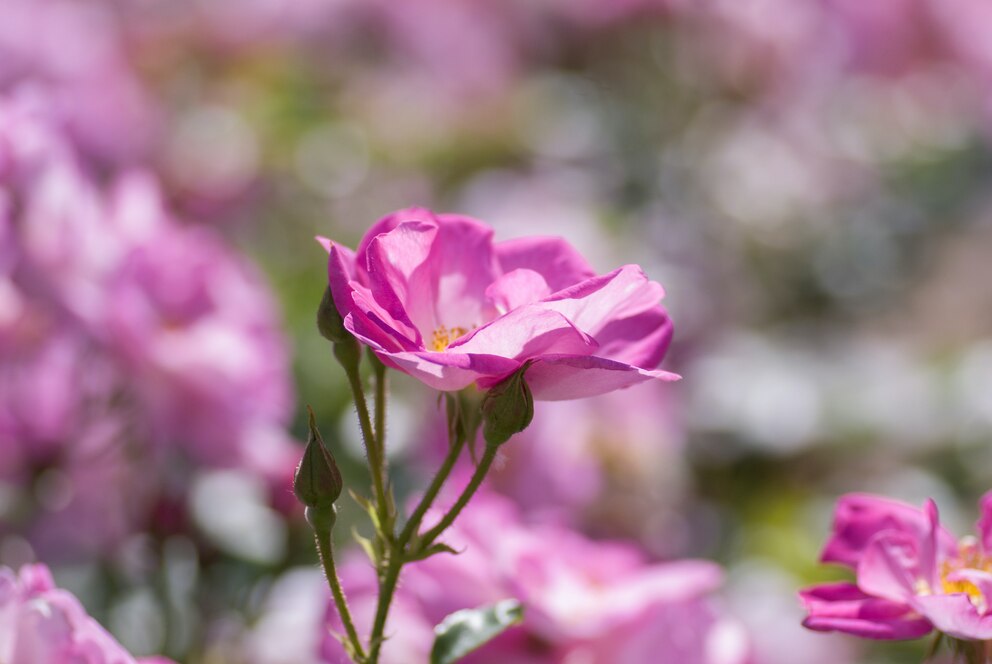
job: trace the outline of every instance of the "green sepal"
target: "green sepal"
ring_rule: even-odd
[[[377,553],[376,549],[371,540],[363,536],[353,526],[352,531],[352,535],[354,539],[362,549],[375,567],[378,568],[381,562],[380,557]]]
[[[314,412],[308,404],[308,420],[309,432],[307,444],[302,458],[296,470],[294,478],[294,493],[303,505],[309,508],[325,509],[332,506],[340,495],[343,487],[343,480],[333,456],[327,448],[317,428]]]
[[[317,326],[321,335],[333,343],[347,342],[349,338],[353,339],[352,335],[344,326],[343,319],[335,304],[329,287],[326,287],[317,311]]]
[[[530,363],[526,364],[487,392],[481,406],[484,439],[489,446],[499,446],[506,442],[514,435],[522,431],[531,423],[534,413],[533,396],[524,377]]]
[[[405,562],[415,562],[424,560],[434,555],[442,553],[447,553],[455,555],[463,553],[444,543],[435,543],[423,549],[411,547],[410,552],[405,558]]]

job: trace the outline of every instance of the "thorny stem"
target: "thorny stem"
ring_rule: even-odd
[[[486,445],[485,450],[469,482],[455,503],[435,526],[423,535],[423,546],[429,546],[451,525],[467,504],[478,489],[493,463],[498,452],[498,446]]]
[[[444,461],[412,513],[399,537],[395,539],[385,566],[385,570],[381,572],[377,608],[370,639],[368,663],[373,664],[377,662],[384,635],[385,624],[403,565],[410,560],[418,558],[425,549],[424,542],[418,538],[416,544],[411,547],[426,513],[436,498],[455,465],[466,442],[466,435],[460,432],[451,423],[457,404],[454,400],[448,400],[449,428],[449,449]]]
[[[387,476],[388,472],[385,451],[386,391],[387,383],[385,366],[374,353],[370,350],[368,354],[374,370],[375,388],[374,406],[375,410],[375,442],[382,465],[381,469],[383,476]]]
[[[377,511],[380,527],[385,528],[389,521],[389,516],[384,477],[385,473],[385,462],[373,428],[357,362],[342,362],[352,391],[364,444],[370,468]],[[384,398],[382,409],[385,409]]]
[[[385,452],[386,384],[385,367],[377,358],[373,360],[375,383],[375,427],[370,416],[356,358],[339,357],[347,375],[354,399],[367,455],[375,494],[375,511],[379,524],[376,534],[380,556],[377,562],[378,592],[377,607],[368,643],[368,654],[362,650],[334,569],[328,529],[326,553],[318,536],[318,546],[333,594],[347,632],[355,660],[361,664],[377,664],[384,639],[385,625],[403,565],[431,554],[430,548],[441,534],[452,524],[481,485],[497,454],[497,446],[487,446],[469,482],[456,501],[435,526],[422,536],[418,532],[424,517],[443,488],[468,440],[474,439],[479,423],[474,414],[460,410],[464,405],[458,397],[448,397],[449,448],[446,457],[399,535],[395,534],[394,506],[388,488]]]
[[[358,661],[365,661],[365,652],[354,624],[340,580],[337,573],[333,553],[333,547],[330,528],[315,528],[315,539],[319,556],[340,617],[342,621],[350,647]]]
[[[410,542],[412,537],[418,530],[424,516],[438,494],[444,483],[450,474],[465,444],[465,440],[459,438],[449,443],[449,451],[441,466],[408,520],[399,538],[398,542],[404,545]]]

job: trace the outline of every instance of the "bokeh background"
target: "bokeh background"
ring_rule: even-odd
[[[11,566],[39,559],[135,654],[159,652],[192,664],[278,664],[303,661],[285,645],[319,638],[309,625],[324,601],[312,543],[288,485],[305,437],[304,403],[312,404],[353,488],[363,489],[361,451],[344,381],[313,321],[327,273],[317,233],[353,246],[372,221],[397,208],[416,204],[480,217],[503,239],[533,233],[567,236],[601,272],[634,261],[664,285],[677,334],[664,364],[685,380],[570,405],[539,406],[536,426],[508,447],[492,485],[536,517],[562,513],[588,537],[634,541],[652,560],[707,557],[728,569],[720,601],[748,630],[758,661],[773,664],[858,662],[919,662],[927,644],[873,645],[802,631],[797,587],[844,575],[816,564],[836,495],[857,489],[919,502],[932,495],[955,533],[969,533],[979,495],[992,486],[992,7],[981,0],[528,0],[0,0],[0,563]],[[391,460],[402,494],[416,492],[433,457],[436,403],[422,387],[396,376],[389,415]],[[356,521],[359,508],[345,500],[341,522]]]

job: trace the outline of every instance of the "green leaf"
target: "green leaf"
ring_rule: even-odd
[[[353,527],[352,530],[352,535],[356,542],[358,543],[374,566],[378,567],[380,561],[375,548],[371,540],[363,536]]]
[[[455,555],[459,555],[461,552],[444,543],[435,543],[425,549],[412,548],[413,553],[406,558],[406,562],[414,562],[426,559],[434,555],[441,553],[447,553]]]
[[[523,608],[520,602],[514,599],[505,599],[495,604],[474,609],[466,609],[455,612],[446,617],[435,629],[436,636],[431,653],[430,664],[452,664],[497,636],[508,628],[523,621]]]

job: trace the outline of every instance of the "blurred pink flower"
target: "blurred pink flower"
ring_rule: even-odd
[[[845,565],[856,570],[856,583],[823,584],[802,591],[801,596],[809,614],[804,623],[808,628],[824,631],[840,631],[875,639],[905,639],[918,637],[936,629],[960,640],[989,640],[992,636],[992,491],[980,499],[981,516],[977,524],[978,539],[965,538],[958,542],[939,524],[936,504],[929,499],[920,510],[904,503],[866,494],[851,494],[840,498],[835,514],[834,532],[824,548],[821,560]]]
[[[159,657],[136,659],[126,652],[115,639],[87,614],[84,608],[72,594],[55,586],[49,571],[44,565],[24,566],[16,576],[10,568],[0,567],[0,661],[11,664],[170,664],[170,660]]]
[[[366,233],[356,253],[323,239],[330,252],[329,279],[334,300],[349,330],[374,350],[385,363],[412,375],[435,389],[452,392],[474,384],[487,389],[527,364],[526,377],[536,399],[555,400],[592,396],[653,379],[676,380],[676,374],[652,369],[661,361],[671,337],[673,325],[659,303],[664,289],[646,277],[637,265],[627,265],[600,277],[564,239],[546,237],[528,237],[493,244],[493,229],[472,218],[408,208],[383,218]]]
[[[178,223],[168,212],[152,176],[128,171],[104,188],[80,162],[51,105],[51,96],[26,90],[0,99],[0,445],[0,477],[15,489],[14,513],[5,513],[1,529],[27,536],[33,547],[66,558],[112,546],[151,517],[154,504],[169,483],[167,470],[200,465],[243,468],[284,492],[299,455],[286,430],[292,402],[287,349],[273,297],[256,269],[211,231]],[[180,470],[177,486],[189,485],[188,474]]]
[[[433,639],[433,626],[455,610],[489,604],[511,596],[525,604],[525,620],[465,659],[466,664],[494,664],[498,662],[543,663],[577,661],[599,664],[622,662],[633,664],[740,664],[749,661],[747,638],[736,622],[721,614],[709,595],[721,584],[722,572],[714,563],[690,560],[661,564],[647,564],[634,546],[593,541],[562,527],[524,525],[514,507],[504,499],[488,494],[479,494],[445,537],[461,554],[441,554],[405,568],[382,655],[384,664],[426,661]],[[365,560],[353,560],[342,569],[347,592],[361,629],[371,623],[376,597],[375,573]],[[345,662],[340,644],[325,631],[324,661]],[[329,604],[328,617],[332,629],[338,629],[336,610]]]
[[[287,370],[289,357],[278,323],[277,307],[257,273],[207,229],[168,226],[126,256],[108,286],[109,299],[105,321],[107,340],[133,373],[135,387],[160,438],[183,445],[191,456],[210,465],[241,466],[252,452],[244,447],[244,438],[253,426],[285,422],[290,412],[292,390]]]
[[[0,0],[0,91],[8,92],[24,83],[42,89],[50,95],[54,112],[85,156],[115,161],[132,160],[147,150],[158,123],[157,108],[132,69],[114,13],[103,3],[81,3],[63,0]]]
[[[143,510],[148,509],[156,482],[137,473],[141,464],[149,461],[150,450],[131,445],[129,411],[121,392],[124,384],[113,363],[80,334],[46,331],[40,339],[11,341],[0,352],[0,481],[15,490],[17,498],[0,519],[0,535],[13,531],[27,536],[33,547],[48,559],[60,561],[112,551],[135,527]]]
[[[536,410],[531,425],[515,438],[520,444],[504,446],[486,481],[490,489],[513,500],[524,513],[528,522],[557,523],[572,526],[598,537],[627,537],[638,540],[650,553],[667,559],[683,554],[694,533],[689,519],[680,513],[679,506],[689,493],[689,476],[682,450],[684,439],[677,396],[660,382],[652,382],[580,401],[547,402]],[[410,460],[423,461],[425,474],[433,470],[447,450],[447,430],[440,412],[426,430],[420,429],[413,438],[434,443],[428,448],[416,448]],[[475,467],[465,458],[453,471],[459,482],[466,482]]]

